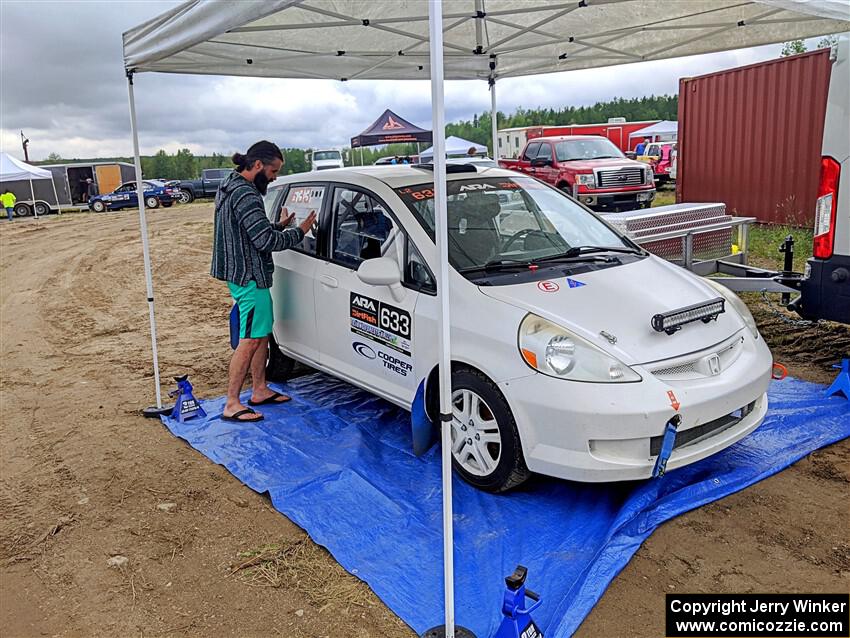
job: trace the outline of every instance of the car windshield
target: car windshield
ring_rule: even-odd
[[[563,141],[556,143],[556,157],[559,162],[578,160],[583,160],[613,158],[623,158],[624,154],[611,142],[607,139],[601,137],[597,139],[582,139]]]
[[[314,153],[313,156],[314,161],[329,160],[341,160],[341,155],[339,151],[320,151]]]
[[[448,181],[448,214],[449,260],[458,271],[472,270],[502,264],[525,264],[541,260],[563,259],[579,259],[579,248],[590,247],[619,251],[626,252],[635,249],[615,231],[561,192],[529,177],[512,177],[490,178],[479,177],[467,180]],[[396,189],[398,194],[433,239],[434,235],[434,196],[432,183]]]

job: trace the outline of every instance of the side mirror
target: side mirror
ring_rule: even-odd
[[[627,159],[635,160],[637,156],[636,152],[634,151],[627,151],[624,153]]]
[[[360,265],[357,271],[358,278],[364,283],[375,286],[388,286],[395,300],[400,302],[405,297],[404,290],[401,284],[401,273],[397,263],[392,259],[388,257],[381,257],[363,261]]]
[[[309,164],[310,162],[310,155],[309,153],[305,153],[304,156],[304,161]]]

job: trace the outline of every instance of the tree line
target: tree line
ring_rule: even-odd
[[[616,98],[610,101],[599,102],[591,106],[529,109],[519,108],[510,114],[499,112],[497,118],[499,128],[601,123],[612,117],[623,117],[630,121],[657,120],[677,120],[678,95],[655,95],[638,98]],[[198,177],[203,169],[233,167],[229,154],[195,155],[185,147],[172,155],[161,149],[154,155],[141,157],[143,175],[148,179],[192,179]],[[345,148],[343,152],[346,166],[370,165],[382,157],[409,156],[417,153],[417,144],[392,144],[383,147]],[[446,136],[452,135],[487,146],[492,156],[491,139],[491,113],[475,114],[472,119],[449,123],[446,127]],[[286,165],[280,174],[300,173],[310,170],[309,162],[304,158],[309,149],[282,147]],[[81,163],[91,161],[117,161],[133,163],[131,157],[112,157],[93,160],[72,160]],[[58,154],[51,153],[43,163],[56,163],[64,161]],[[427,145],[420,144],[419,149],[424,151]]]

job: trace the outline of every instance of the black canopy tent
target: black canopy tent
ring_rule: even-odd
[[[351,148],[381,145],[393,143],[432,143],[432,133],[414,125],[387,109],[381,116],[359,135],[351,138]]]

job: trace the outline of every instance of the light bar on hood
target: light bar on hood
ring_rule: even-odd
[[[706,323],[717,318],[721,313],[725,312],[725,298],[719,297],[712,300],[671,311],[654,315],[651,321],[652,328],[659,332],[665,332],[669,335],[680,329],[683,325],[700,320]]]

